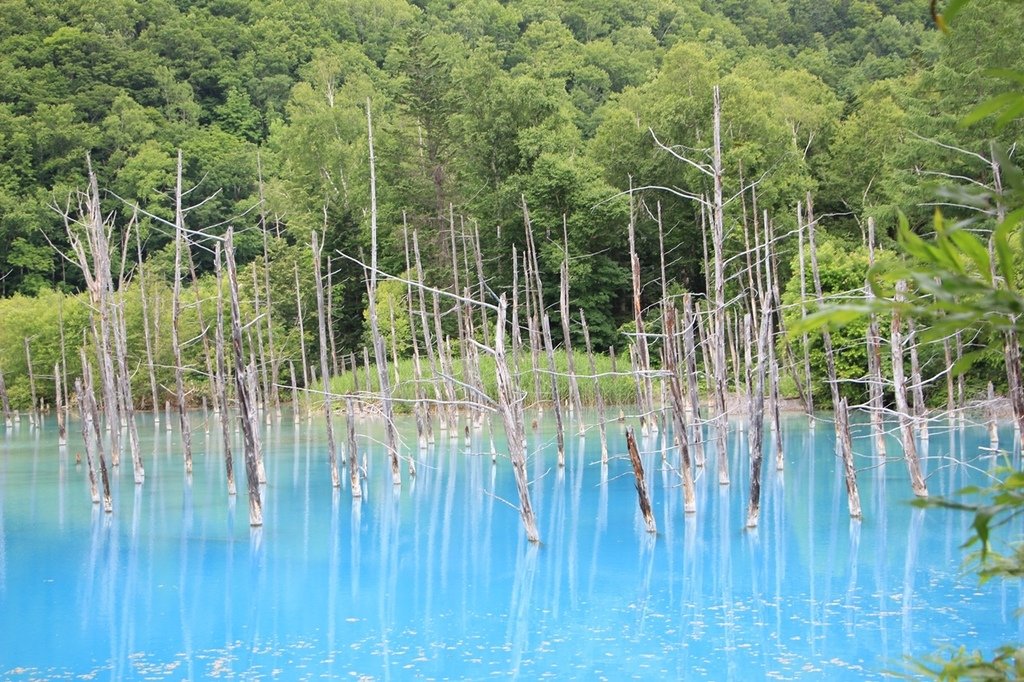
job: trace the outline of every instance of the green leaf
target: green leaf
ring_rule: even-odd
[[[1014,223],[1008,218],[997,226],[993,234],[993,239],[998,265],[998,269],[1006,284],[1007,289],[1012,292],[1016,292],[1016,278],[1013,249],[1010,245],[1009,239]],[[1017,211],[1024,215],[1024,208]]]
[[[1015,101],[1011,102],[1001,114],[995,119],[994,126],[997,131],[1000,131],[1019,117],[1024,113],[1024,94],[1018,93]]]
[[[980,275],[991,284],[991,262],[987,249],[976,236],[962,229],[954,229],[947,233],[948,239],[968,257],[976,266]]]
[[[940,16],[942,17],[943,21],[946,25],[950,24],[969,1],[970,0],[949,0],[944,10]]]
[[[963,354],[960,359],[953,364],[950,371],[954,377],[962,375],[969,371],[975,362],[983,357],[987,353],[987,349],[978,349]]]
[[[1003,93],[981,103],[962,118],[958,124],[962,127],[968,127],[997,112],[1010,105],[1018,99],[1019,95],[1016,93]]]
[[[987,76],[1012,81],[1024,84],[1024,72],[1011,69],[1001,68],[993,68],[982,72]]]

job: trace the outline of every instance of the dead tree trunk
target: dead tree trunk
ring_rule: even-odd
[[[10,429],[13,425],[13,415],[11,409],[8,395],[2,369],[0,369],[0,403],[2,406],[5,424],[6,429]]]
[[[86,403],[86,408],[91,416],[91,420],[93,424],[93,434],[95,438],[95,452],[97,457],[102,487],[102,499],[104,512],[109,514],[113,512],[112,498],[108,471],[102,444],[102,433],[99,427],[99,415],[93,387],[93,379],[90,365],[87,361],[83,348],[82,353],[82,361],[84,389],[83,393]],[[111,431],[118,430],[118,425],[114,424]]]
[[[580,312],[581,325],[590,368],[590,372],[593,377],[596,407],[601,447],[601,465],[608,465],[608,448],[606,431],[605,408],[599,377],[597,373],[590,337],[589,331],[583,309],[581,307]]]
[[[33,424],[38,426],[40,422],[39,406],[36,388],[35,378],[30,348],[30,341],[28,337],[23,337],[23,343],[28,377],[29,379],[31,405],[29,414]]]
[[[348,452],[348,466],[350,478],[350,483],[351,493],[353,498],[359,498],[362,496],[358,462],[357,461],[357,446],[355,432],[355,419],[353,402],[351,398],[346,398],[346,405]]]
[[[824,299],[818,264],[815,237],[816,227],[810,195],[807,199],[807,220],[808,246],[814,287],[817,305],[820,309],[824,304]],[[839,403],[839,388],[835,360],[830,331],[826,328],[821,331],[832,403],[834,409]]]
[[[83,444],[86,454],[88,478],[91,498],[93,504],[100,504],[100,498],[94,464],[96,457],[94,441],[95,424],[93,422],[93,418],[81,379],[75,379],[75,388],[78,401]]]
[[[401,485],[401,475],[398,452],[396,426],[395,427],[390,378],[388,374],[386,349],[380,332],[376,306],[377,258],[377,215],[375,163],[373,133],[370,99],[366,99],[366,111],[368,132],[371,214],[371,264],[369,276],[369,296],[368,301],[370,322],[381,394],[381,399],[385,424],[385,441],[391,465],[392,481],[394,485]]]
[[[558,385],[557,375],[548,317],[545,313],[542,318],[543,332],[545,347],[549,367],[553,405],[556,422],[557,454],[557,462],[559,467],[564,467],[565,462],[564,451],[564,428],[562,419],[561,402]]]
[[[225,342],[223,333],[224,321],[223,281],[221,263],[221,246],[219,242],[215,245],[215,276],[217,284],[217,306],[215,336],[216,370],[213,380],[217,408],[220,415],[220,422],[223,441],[228,495],[232,496],[236,495],[236,485],[234,473],[231,445],[232,438],[229,423],[229,406],[227,396],[226,380],[227,372],[224,351]]]
[[[653,423],[653,391],[650,374],[650,357],[646,334],[641,301],[641,287],[640,264],[636,250],[635,229],[635,213],[632,190],[629,195],[630,201],[630,213],[628,227],[628,235],[631,269],[632,297],[634,320],[636,327],[636,341],[637,363],[640,374],[638,385],[641,398],[640,403],[641,415]]]
[[[877,457],[882,460],[886,455],[883,415],[884,408],[881,347],[881,339],[877,317],[873,311],[870,315],[867,336],[867,344],[869,379],[868,385],[871,428],[874,437]],[[868,218],[868,244],[869,266],[873,268],[875,263],[875,218]],[[870,282],[865,281],[865,299],[869,304],[875,297]],[[948,352],[948,342],[946,347]]]
[[[654,534],[657,530],[656,523],[649,498],[643,465],[636,443],[632,427],[627,427],[625,432],[628,452],[634,475],[640,510],[643,517],[647,532]]]
[[[901,317],[898,310],[894,310],[892,315],[891,338],[893,376],[897,411],[899,419],[905,459],[908,469],[914,494],[920,497],[928,496],[927,487],[921,472],[919,458],[913,432],[906,392],[906,384],[903,361],[904,341],[902,334]],[[896,288],[896,299],[897,303],[903,300],[906,289],[906,282],[899,281]]]
[[[563,337],[563,345],[567,361],[568,386],[570,397],[570,403],[575,413],[578,434],[582,436],[585,432],[581,397],[577,381],[574,358],[570,336],[569,280],[568,259],[568,242],[566,233],[564,237],[565,256],[560,269],[560,314]]]
[[[800,279],[800,309],[801,317],[805,317],[807,313],[806,307],[807,293],[806,273],[804,251],[804,239],[803,235],[804,223],[801,206],[798,202],[797,209],[798,243],[798,256]],[[805,388],[803,392],[805,399],[805,406],[810,422],[813,428],[814,411],[813,388],[809,350],[810,346],[808,334],[804,331],[802,338],[803,361]]]
[[[694,337],[695,320],[691,295],[686,293],[683,300],[683,344],[685,356],[686,372],[692,423],[694,436],[692,440],[694,452],[694,459],[696,466],[703,467],[705,459],[704,447],[703,426],[700,407],[700,401]]]
[[[141,304],[143,333],[151,393],[151,406],[154,416],[154,422],[159,423],[160,415],[157,384],[155,372],[153,346],[150,333],[149,309],[145,288],[145,275],[143,269],[143,258],[139,230],[135,231],[138,261],[137,266],[137,276],[139,283],[139,287]],[[156,311],[157,316],[160,311]]]
[[[184,214],[182,210],[182,152],[178,150],[175,198],[175,248],[172,311],[172,351],[174,355],[176,396],[186,474],[191,475],[192,467],[191,433],[187,411],[183,377],[183,363],[179,338],[181,306],[182,251],[185,244]]]
[[[665,333],[664,354],[666,369],[669,373],[668,382],[672,405],[674,428],[679,449],[682,468],[684,503],[684,513],[689,514],[696,513],[696,505],[693,470],[691,461],[685,416],[685,406],[680,375],[680,361],[679,342],[676,329],[677,313],[673,305],[665,309]]]
[[[526,443],[524,425],[523,394],[515,377],[510,370],[505,352],[505,324],[507,304],[503,294],[499,304],[494,351],[499,410],[503,419],[512,467],[520,502],[519,510],[528,541],[536,544],[540,540],[535,517],[530,499],[526,467]]]
[[[751,396],[750,407],[750,430],[748,435],[751,469],[750,494],[747,514],[746,527],[751,528],[758,526],[760,510],[760,496],[763,456],[764,392],[766,347],[771,334],[770,313],[765,295],[762,292],[760,330],[758,336],[757,356],[754,385]]]
[[[55,403],[58,431],[58,445],[62,447],[67,445],[67,440],[64,405],[61,378],[60,363],[55,363],[54,368],[55,392]]]
[[[849,513],[852,518],[860,519],[862,515],[858,484],[856,478],[856,471],[853,459],[852,439],[850,429],[848,405],[846,398],[842,398],[836,409],[836,420],[837,438],[843,461]]]
[[[261,495],[259,481],[255,434],[256,425],[250,420],[252,398],[247,384],[242,343],[242,328],[233,242],[233,231],[230,226],[225,236],[225,254],[231,299],[232,338],[236,392],[243,435],[247,480],[249,495],[249,517],[251,526],[262,526],[263,521]]]
[[[317,309],[319,333],[319,344],[320,366],[323,388],[323,400],[328,446],[328,457],[332,486],[338,488],[341,482],[336,452],[333,428],[332,394],[328,364],[328,345],[324,304],[324,289],[320,263],[322,255],[316,231],[312,231],[312,243],[314,275],[316,282]]]

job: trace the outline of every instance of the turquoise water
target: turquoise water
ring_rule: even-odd
[[[829,424],[809,430],[805,417],[784,419],[785,471],[766,465],[760,528],[744,530],[748,466],[742,431],[734,428],[729,445],[733,485],[720,488],[712,465],[697,478],[698,512],[685,519],[674,455],[655,437],[641,441],[659,533],[653,538],[642,529],[621,423],[608,426],[613,460],[602,468],[596,431],[566,440],[566,468],[557,468],[550,423],[528,433],[532,490],[542,544],[529,546],[514,508],[515,486],[506,457],[492,465],[486,429],[474,432],[472,443],[443,439],[417,457],[417,476],[393,488],[376,421],[363,425],[358,442],[368,465],[364,499],[354,502],[348,489],[331,490],[322,422],[276,423],[265,432],[268,484],[264,491],[265,527],[250,530],[245,496],[228,500],[217,424],[206,435],[201,415],[194,415],[195,470],[189,482],[184,475],[177,434],[142,418],[146,474],[142,488],[133,485],[130,463],[114,474],[115,512],[109,516],[90,503],[84,466],[74,464],[81,438],[72,434],[67,450],[58,449],[53,421],[0,434],[0,679],[348,679],[571,679],[872,679],[902,668],[902,660],[953,643],[984,649],[1024,638],[1016,610],[1024,605],[1021,587],[978,583],[960,565],[970,519],[950,512],[912,509],[905,467],[899,459],[876,467],[868,438],[857,438],[864,520],[851,523]],[[985,428],[933,430],[925,452],[931,493],[949,494],[969,483],[983,482],[995,460],[984,457]],[[416,444],[409,421],[400,424],[404,441]],[[1004,447],[1012,446],[1013,430],[1003,429]]]

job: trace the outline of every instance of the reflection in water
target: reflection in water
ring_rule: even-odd
[[[918,555],[918,546],[925,510],[915,507],[911,512],[911,517],[906,545],[903,578],[903,589],[901,602],[902,648],[902,655],[911,656],[915,650],[913,646],[913,611],[915,607],[915,580],[917,575]]]
[[[516,552],[515,577],[512,585],[508,632],[505,639],[511,646],[511,676],[515,679],[519,678],[524,655],[529,651],[530,636],[530,617],[533,588],[537,570],[538,556],[540,549],[535,543],[529,543],[522,539]]]

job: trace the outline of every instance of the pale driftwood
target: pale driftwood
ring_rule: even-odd
[[[625,432],[628,452],[634,475],[640,510],[643,517],[647,532],[652,533],[658,532],[648,493],[643,464],[637,446],[632,426],[627,426]]]
[[[227,394],[227,370],[224,352],[225,341],[223,332],[224,326],[224,300],[223,292],[224,284],[221,265],[221,246],[219,242],[215,244],[215,276],[217,284],[217,300],[215,336],[216,373],[213,378],[217,409],[219,411],[221,430],[224,448],[224,456],[228,496],[235,496],[237,491],[234,473],[233,460],[231,445],[232,438],[229,424],[230,415]]]
[[[608,448],[606,430],[605,407],[600,384],[600,380],[598,376],[588,327],[583,309],[581,307],[580,312],[581,325],[591,374],[593,378],[597,416],[601,447],[601,465],[608,465]]]
[[[324,289],[320,262],[322,255],[316,231],[313,231],[311,237],[314,273],[316,284],[317,314],[319,333],[319,352],[321,376],[324,388],[322,394],[327,436],[328,458],[332,487],[339,488],[341,483],[336,451],[333,426],[332,395],[328,362],[328,345],[326,323]]]
[[[846,398],[842,398],[836,408],[836,420],[837,440],[844,464],[844,474],[847,493],[849,514],[852,518],[861,519],[862,513],[859,492],[853,458],[852,439],[850,430],[848,404]]]
[[[535,517],[530,498],[526,467],[526,444],[524,428],[523,395],[515,376],[510,371],[505,351],[505,324],[507,309],[507,301],[502,293],[499,303],[494,352],[498,399],[498,407],[503,419],[510,458],[520,503],[519,510],[528,541],[532,543],[539,543],[539,535]]]
[[[926,484],[921,472],[918,453],[913,431],[910,412],[906,395],[906,383],[903,362],[904,343],[901,316],[897,308],[892,314],[891,333],[891,341],[894,389],[905,460],[910,474],[912,490],[916,496],[923,497],[928,496]],[[896,286],[896,303],[903,301],[906,284],[902,279]]]
[[[249,518],[251,526],[262,526],[263,522],[261,494],[259,485],[258,468],[255,438],[255,426],[249,418],[252,410],[252,399],[246,380],[242,342],[242,328],[233,242],[233,229],[229,227],[225,236],[224,253],[227,266],[230,295],[232,339],[236,392],[242,429],[249,497]]]

